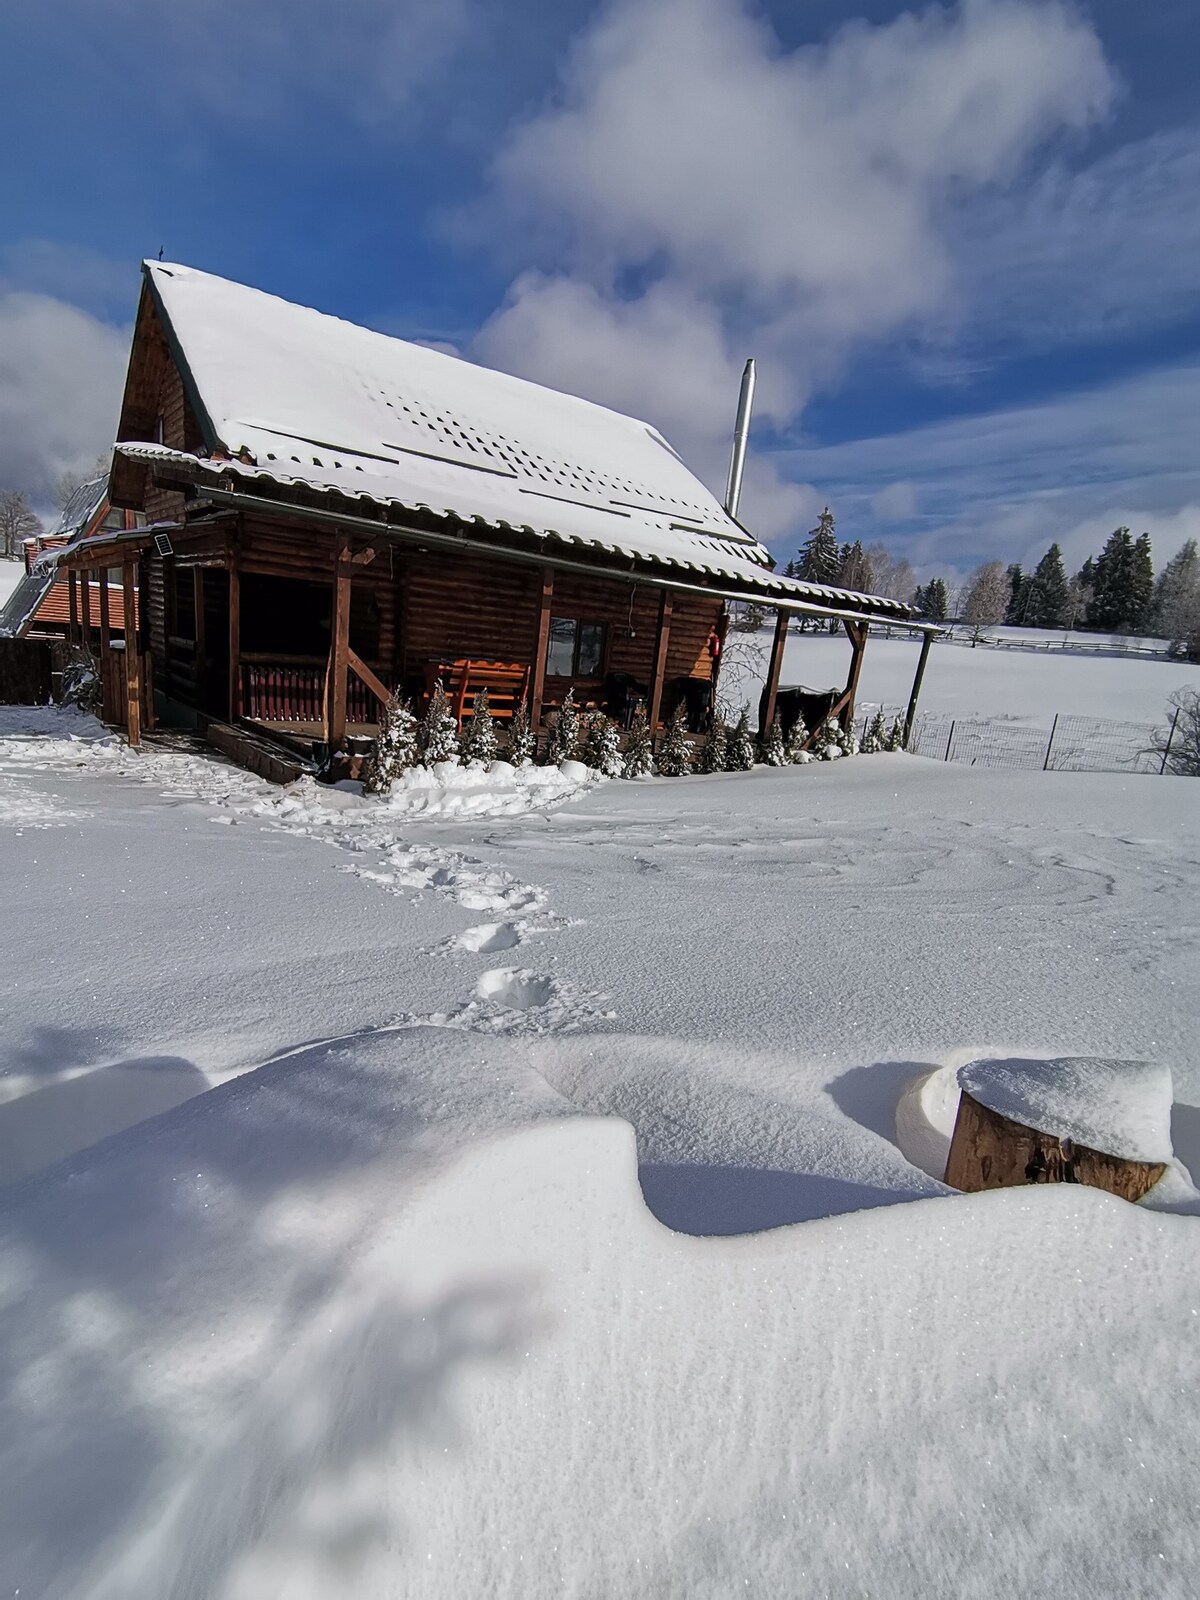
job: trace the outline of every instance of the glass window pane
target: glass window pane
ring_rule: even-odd
[[[577,622],[573,619],[552,617],[550,623],[546,668],[548,675],[569,677],[573,675],[573,665]]]
[[[599,676],[603,660],[604,646],[604,625],[596,623],[581,623],[579,633],[578,675],[585,678]]]

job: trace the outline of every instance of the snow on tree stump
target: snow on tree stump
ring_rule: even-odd
[[[966,1193],[1036,1183],[1074,1182],[1097,1187],[1136,1203],[1162,1178],[1173,1158],[1169,1126],[1173,1093],[1170,1069],[1150,1063],[1079,1058],[1048,1060],[982,1060],[963,1067],[957,1073],[961,1096],[946,1169],[945,1183]]]

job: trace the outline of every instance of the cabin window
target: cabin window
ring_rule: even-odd
[[[584,621],[574,618],[552,617],[550,623],[546,667],[548,676],[588,679],[601,677],[605,652],[606,624]]]

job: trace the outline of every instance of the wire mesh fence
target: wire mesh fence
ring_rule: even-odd
[[[913,728],[908,751],[927,758],[997,768],[1086,772],[1160,773],[1164,766],[1161,752],[1152,748],[1156,733],[1155,725],[1059,714],[1048,728],[994,720],[961,719],[935,715],[921,716]]]

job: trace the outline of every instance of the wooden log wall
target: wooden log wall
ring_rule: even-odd
[[[533,657],[542,577],[538,568],[488,558],[412,552],[404,556],[402,643],[405,670],[412,671],[436,656],[527,663]],[[648,684],[653,668],[661,591],[648,582],[629,583],[555,572],[551,614],[608,625],[608,671],[628,673]],[[712,669],[707,640],[722,611],[720,601],[673,593],[666,679],[684,676],[707,679]]]

